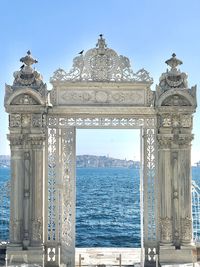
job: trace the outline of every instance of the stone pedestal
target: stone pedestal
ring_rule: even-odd
[[[19,264],[25,263],[26,264],[37,264],[41,266],[43,266],[44,256],[44,249],[41,245],[41,247],[34,248],[32,247],[28,247],[27,250],[23,250],[23,247],[9,245],[8,247],[7,245],[7,250],[6,254],[7,262],[8,265]]]
[[[181,248],[180,249],[176,249],[175,246],[160,246],[160,250],[159,261],[161,265],[164,264],[188,263],[192,263],[197,261],[197,258],[196,247],[191,245],[192,246],[181,246]]]

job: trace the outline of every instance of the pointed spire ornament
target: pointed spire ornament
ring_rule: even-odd
[[[31,51],[29,50],[28,49],[27,54],[26,56],[21,58],[20,61],[22,62],[28,66],[30,66],[35,63],[38,63],[38,61],[31,56]]]
[[[175,70],[177,66],[182,64],[184,63],[180,60],[176,58],[176,54],[174,53],[173,53],[171,58],[165,61],[166,64],[170,66],[172,70]]]

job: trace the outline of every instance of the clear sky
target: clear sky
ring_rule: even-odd
[[[95,46],[99,34],[103,33],[108,45],[120,54],[129,57],[133,70],[136,71],[143,67],[149,71],[154,80],[153,89],[158,82],[160,76],[166,69],[165,60],[171,57],[172,52],[176,53],[178,58],[184,62],[180,69],[188,73],[190,86],[197,84],[198,88],[197,95],[199,104],[200,102],[200,0],[194,0],[105,0],[25,0],[0,0],[0,31],[1,35],[0,50],[0,154],[9,154],[9,148],[6,136],[8,125],[8,119],[3,107],[4,91],[5,83],[12,84],[13,79],[12,75],[21,65],[19,59],[30,49],[39,62],[36,67],[42,74],[50,90],[51,86],[48,82],[54,71],[60,67],[66,70],[70,69],[73,59],[81,49],[86,50]],[[134,152],[139,140],[138,134],[131,131],[125,131],[114,134],[116,138],[112,138],[113,131],[95,131],[79,130],[77,139],[78,145],[78,153],[93,154],[101,154],[104,147],[104,155],[116,156],[123,158],[139,157]],[[192,162],[200,160],[200,112],[198,107],[194,120],[194,131],[195,137],[192,150]],[[90,145],[90,140],[95,137],[98,141],[96,145]],[[129,146],[127,140],[133,140],[133,145]],[[105,145],[105,140],[114,145]],[[123,149],[120,144],[124,144]]]

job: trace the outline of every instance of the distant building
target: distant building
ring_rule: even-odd
[[[108,156],[85,155],[78,155],[77,157],[76,164],[78,168],[84,168],[88,167],[95,168],[109,168],[113,167],[128,168],[139,168],[140,166],[140,162],[138,161],[129,160],[123,159],[125,160],[112,158]],[[10,167],[10,156],[6,155],[0,155],[0,167]]]
[[[139,168],[140,166],[140,162],[138,161],[127,160],[117,159],[106,156],[85,155],[84,155],[78,155],[77,158],[77,162],[76,160],[77,167],[81,168],[85,167],[98,168],[108,168],[112,167],[129,168]]]

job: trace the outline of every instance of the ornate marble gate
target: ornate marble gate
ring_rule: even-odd
[[[113,50],[108,48],[101,34],[97,46],[74,59],[72,70],[68,73],[61,69],[57,70],[51,79],[53,88],[49,93],[40,74],[30,66],[38,61],[32,58],[30,51],[21,60],[23,64],[20,71],[14,73],[14,82],[12,86],[6,85],[5,106],[9,116],[9,137],[11,148],[11,166],[12,170],[11,195],[10,241],[7,251],[7,258],[9,262],[21,262],[25,261],[55,266],[63,264],[74,267],[75,249],[75,152],[76,128],[133,128],[140,129],[141,135],[141,148],[142,184],[143,196],[141,200],[143,204],[143,230],[141,234],[145,251],[145,264],[155,262],[155,255],[159,254],[160,262],[191,261],[194,247],[192,243],[190,153],[192,136],[192,115],[196,107],[196,88],[188,89],[186,74],[180,72],[176,67],[182,63],[174,54],[171,59],[165,62],[172,68],[161,76],[160,83],[155,92],[150,89],[152,79],[144,68],[136,73],[131,70],[128,58],[119,55]]]

